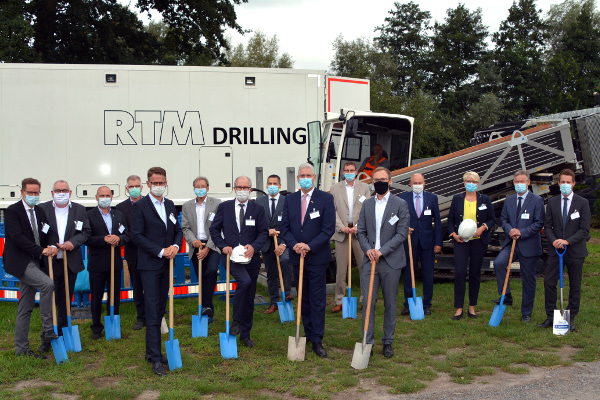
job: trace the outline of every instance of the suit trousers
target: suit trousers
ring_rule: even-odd
[[[152,363],[161,362],[161,334],[160,330],[161,322],[164,316],[168,298],[169,284],[169,260],[164,258],[164,264],[159,270],[138,270],[140,275],[144,291],[146,326],[146,355]]]
[[[263,258],[267,273],[267,281],[270,300],[270,305],[276,305],[279,300],[281,288],[279,277],[279,274],[277,262],[277,258],[274,252],[274,245],[272,245],[267,252],[262,252]],[[289,249],[286,249],[279,258],[280,262],[285,294],[286,296],[290,294],[290,290],[292,278],[292,266],[289,259]],[[285,302],[285,299],[280,300]]]
[[[513,262],[519,261],[520,265],[520,271],[523,285],[522,290],[521,312],[523,316],[530,316],[533,310],[536,288],[536,269],[539,256],[525,257],[521,255],[518,246],[515,246],[513,258]],[[494,262],[494,269],[496,276],[498,288],[498,294],[502,294],[512,243],[504,246],[497,256]],[[511,293],[509,280],[507,287],[506,294]]]
[[[570,314],[571,320],[578,315],[580,305],[582,274],[582,269],[585,258],[571,258],[568,251],[563,257],[563,270],[568,270],[569,286],[568,306],[565,308],[570,310]],[[551,319],[553,318],[553,312],[556,308],[557,300],[557,284],[560,278],[559,259],[552,246],[548,252],[549,256],[547,261],[544,279],[545,297],[545,308],[547,316]]]
[[[454,292],[454,308],[463,308],[466,288],[466,283],[467,267],[469,272],[469,306],[476,306],[480,287],[482,265],[483,259],[487,250],[487,244],[483,244],[482,239],[476,239],[462,243],[454,242],[454,265],[455,269]]]
[[[374,344],[374,325],[375,307],[378,297],[378,292],[380,286],[382,290],[384,303],[384,316],[382,344],[389,344],[393,343],[397,317],[397,296],[402,268],[396,269],[393,268],[381,257],[376,265],[371,302],[371,308],[367,333],[367,343]],[[364,298],[362,312],[362,322],[361,326],[364,327],[366,315],[371,269],[371,262],[363,264],[361,279],[362,294]]]
[[[254,301],[256,289],[256,284],[260,268],[260,263],[256,263],[242,264],[231,262],[230,267],[231,274],[235,279],[237,283],[234,299],[233,310],[233,319],[240,323],[240,339],[249,338],[253,323]]]
[[[343,241],[339,242],[335,241],[336,251],[335,250],[337,267],[336,278],[335,301],[337,305],[342,304],[343,297],[347,295],[346,291],[347,285],[347,276],[349,260],[348,247],[350,245],[347,233]],[[352,249],[358,268],[359,277],[361,276],[362,270],[362,263],[364,255],[357,238],[356,235],[352,235]]]
[[[127,265],[129,273],[130,278],[130,282],[133,290],[133,299],[137,314],[137,321],[140,322],[145,323],[145,307],[144,294],[141,277],[139,272],[137,268],[137,259],[131,261],[127,261]]]
[[[307,340],[313,343],[321,343],[323,338],[325,329],[326,288],[326,271],[328,264],[313,265],[304,263],[303,279],[302,308],[301,313],[304,330]],[[299,276],[299,265],[294,265],[294,278],[296,286],[298,288]]]
[[[416,245],[413,245],[413,269],[416,273],[419,260],[421,263],[421,267],[423,278],[423,308],[430,308],[432,304],[433,291],[435,254],[433,248],[429,249],[423,249],[418,241],[417,241]],[[407,244],[405,249],[407,265],[404,271],[404,295],[405,299],[404,303],[404,307],[408,308],[408,298],[413,298],[412,287],[412,280],[409,262],[410,261],[408,246]]]
[[[110,315],[110,270],[106,271],[94,272],[89,271],[91,302],[92,325],[90,327],[93,333],[101,333],[104,328],[101,317],[102,311],[102,304],[105,288],[107,294],[106,311],[107,315]],[[121,278],[121,270],[114,269],[114,314],[119,315]]]
[[[216,285],[218,268],[220,260],[220,253],[211,249],[203,260],[202,265],[202,306],[209,308],[214,312],[213,297]],[[197,256],[198,250],[196,249],[192,257],[192,261],[197,277],[199,276],[199,264]]]
[[[65,289],[63,259],[53,259],[53,273],[55,292],[55,301],[58,309],[57,316],[57,326],[59,331],[59,335],[62,335],[62,328],[68,326],[67,315]],[[77,274],[69,269],[67,269],[68,273],[69,291],[70,298],[69,301],[69,307],[71,304],[71,300],[73,293]]]
[[[54,285],[50,277],[41,270],[39,260],[31,260],[22,275],[18,276],[20,295],[15,326],[15,348],[17,354],[25,353],[30,350],[28,337],[30,324],[31,313],[35,306],[35,297],[37,290],[40,290],[40,299],[39,303],[42,328],[41,339],[44,332],[53,330],[52,311],[52,296],[54,289]]]

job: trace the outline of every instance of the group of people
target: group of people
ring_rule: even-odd
[[[262,258],[266,266],[270,304],[265,314],[277,312],[280,290],[277,257],[281,266],[285,300],[292,300],[291,287],[297,285],[301,258],[303,262],[302,322],[307,340],[318,357],[328,356],[322,342],[325,332],[326,294],[326,270],[332,258],[330,240],[335,240],[337,269],[334,313],[342,310],[351,246],[360,274],[362,304],[367,301],[372,262],[375,269],[367,343],[374,344],[374,312],[380,286],[384,301],[383,356],[392,358],[398,288],[404,270],[404,308],[399,314],[409,315],[408,299],[412,297],[411,268],[406,268],[411,243],[414,272],[420,260],[422,275],[424,315],[432,314],[434,257],[442,249],[443,233],[437,196],[425,191],[425,178],[417,172],[410,178],[411,191],[397,196],[390,194],[391,172],[382,165],[369,170],[375,193],[372,198],[368,185],[358,180],[356,164],[350,161],[343,165],[344,180],[332,186],[330,193],[315,188],[316,172],[310,163],[299,165],[297,180],[301,189],[282,198],[280,176],[272,175],[267,178],[267,195],[251,201],[252,180],[240,175],[234,182],[235,199],[222,202],[211,196],[208,178],[200,176],[193,181],[194,198],[183,204],[181,226],[174,203],[163,196],[168,184],[166,171],[161,166],[148,169],[146,185],[150,193],[144,197],[141,177],[132,174],[127,180],[128,199],[111,208],[112,192],[106,185],[97,189],[98,206],[88,210],[72,201],[68,183],[59,179],[52,188],[53,200],[38,205],[41,183],[32,177],[22,180],[21,200],[7,208],[5,217],[6,235],[4,257],[6,270],[20,280],[20,296],[15,329],[15,353],[44,359],[51,340],[58,338],[51,321],[52,294],[55,290],[59,329],[67,325],[64,277],[62,269],[54,268],[54,281],[47,276],[48,258],[67,258],[69,293],[73,292],[77,272],[84,270],[80,246],[88,245],[93,339],[102,337],[101,309],[105,286],[119,281],[123,265],[119,250],[124,245],[137,314],[135,331],[146,327],[146,360],[151,363],[154,374],[165,376],[167,359],[161,352],[160,327],[168,296],[169,260],[175,257],[185,237],[189,256],[197,275],[202,278],[202,313],[213,323],[213,297],[219,263],[225,264],[235,248],[242,246],[244,263],[231,257],[230,271],[237,283],[230,332],[249,348],[255,346],[251,336],[256,285]],[[501,295],[512,241],[516,240],[513,260],[518,260],[523,281],[522,322],[530,322],[535,293],[537,263],[542,253],[541,229],[551,245],[544,279],[546,319],[539,327],[551,327],[558,279],[558,256],[552,249],[568,249],[564,259],[570,278],[569,305],[572,323],[579,310],[582,267],[587,251],[591,215],[588,201],[574,194],[575,176],[571,170],[562,170],[559,176],[561,195],[550,199],[545,210],[542,198],[531,192],[528,172],[518,170],[514,175],[515,194],[505,200],[500,219],[506,239],[494,265]],[[463,316],[467,269],[469,273],[469,317],[475,319],[482,264],[497,219],[489,197],[477,191],[480,178],[474,171],[463,175],[465,192],[454,196],[448,216],[448,233],[454,245],[455,280],[454,321]],[[37,354],[30,349],[28,338],[30,316],[39,288],[42,325],[41,345]],[[477,227],[472,237],[464,238],[458,232],[462,220],[473,219]],[[509,287],[504,303],[512,306],[513,298]],[[113,299],[116,315],[119,309],[119,295]],[[114,275],[110,277],[112,252],[114,252]],[[367,306],[362,309],[364,323]]]

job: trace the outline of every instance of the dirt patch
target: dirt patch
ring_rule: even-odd
[[[118,387],[120,383],[121,379],[122,378],[107,377],[103,377],[105,378],[98,378],[93,380],[92,383],[93,386],[98,389]]]
[[[52,382],[39,380],[40,379],[37,379],[33,380],[21,381],[16,384],[13,389],[15,391],[27,390],[33,388],[37,388],[49,386],[57,386],[57,384]]]
[[[73,395],[64,394],[60,393],[52,393],[52,397],[56,399],[67,400],[78,400],[79,398],[79,396]]]
[[[571,357],[581,350],[580,349],[566,345],[558,349],[557,354],[565,361],[571,361]]]
[[[594,245],[600,244],[600,239],[598,238],[592,238],[587,242],[590,244],[596,244]]]
[[[134,370],[138,368],[138,366],[136,365],[132,366],[130,366],[125,368],[125,369],[130,370]]]
[[[136,397],[136,400],[155,400],[159,399],[160,395],[160,392],[155,390],[146,390]]]

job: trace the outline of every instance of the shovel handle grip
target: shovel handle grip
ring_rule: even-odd
[[[299,273],[298,294],[298,304],[296,318],[296,324],[298,328],[300,326],[301,318],[301,312],[302,296],[303,282],[304,262],[304,258],[301,254],[300,258]]]
[[[369,286],[367,303],[367,307],[364,325],[364,332],[368,331],[369,320],[370,316],[371,304],[373,289],[375,271],[376,265],[376,261],[372,260],[374,261],[371,261],[371,269]]]
[[[411,276],[412,288],[415,289],[415,278],[414,274],[413,261],[412,248],[410,230],[407,236],[408,241],[409,257]]]
[[[513,241],[510,254],[509,260],[507,266],[505,279],[502,294],[503,297],[506,293],[507,287],[509,279],[510,271],[514,254],[514,251],[517,239],[515,238]]]
[[[563,252],[559,252],[559,249],[555,249],[557,256],[558,254],[559,259],[560,287],[562,290],[563,286],[563,274],[564,262],[563,257],[567,250],[567,246],[565,244]],[[561,300],[561,308],[562,306],[562,298]]]
[[[279,279],[281,288],[281,292],[285,292],[284,284],[283,280],[281,267],[280,262],[280,258],[277,254],[276,257],[276,258],[278,269]],[[274,237],[274,241],[275,249],[277,249],[278,245],[277,235],[275,236]],[[284,301],[285,301],[285,299],[281,300]],[[278,234],[280,233],[278,232],[277,232]]]

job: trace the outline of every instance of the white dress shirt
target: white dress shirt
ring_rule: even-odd
[[[196,199],[195,208],[196,206],[197,228],[197,236],[196,236],[198,240],[206,241],[208,239],[206,233],[205,229],[204,224],[206,205],[207,198],[205,198],[200,205]]]
[[[154,195],[150,194],[150,197],[153,204],[160,217],[163,221],[165,224],[165,228],[167,225],[167,220],[166,211],[164,203],[164,196],[160,202]]]
[[[30,207],[23,199],[22,202],[25,208],[28,219],[33,230],[34,226],[34,222],[31,221],[31,215],[29,211],[30,209],[34,210],[34,215],[35,217],[35,212],[34,207],[36,206]],[[38,233],[39,235],[39,232]]]
[[[274,208],[277,209],[278,202],[280,198],[280,193],[278,192],[274,197],[270,195],[269,194],[269,199],[268,203],[269,211],[270,213],[271,207],[272,202],[273,204],[273,199],[275,200],[274,204]],[[273,215],[270,216],[273,217]]]
[[[573,198],[574,193],[572,190],[571,193],[565,198],[569,199],[567,201],[567,210],[570,210],[571,205]],[[564,206],[565,201],[564,198],[566,197],[561,194],[561,203],[560,201],[561,216],[562,218],[562,213]]]
[[[244,203],[240,203],[236,197],[235,202],[235,214],[238,230],[240,233],[241,231],[241,222],[239,216],[240,209],[240,205],[243,205],[244,213],[244,218],[247,219],[246,216],[248,212],[248,206],[249,202],[248,200]]]
[[[375,207],[376,229],[376,238],[375,249],[379,250],[381,248],[380,239],[380,233],[383,223],[384,223],[383,218],[385,210],[390,194],[389,190],[388,192],[380,201],[377,195],[375,201]]]
[[[353,223],[353,209],[354,191],[355,185],[350,186],[347,181],[345,181],[346,195],[347,195],[348,205],[349,210],[348,223]]]
[[[56,220],[59,239],[59,244],[63,244],[67,225],[69,209],[72,207],[72,203],[69,200],[68,206],[62,208],[58,207],[54,201],[52,203],[54,208]],[[63,259],[63,250],[59,250],[56,259]]]

